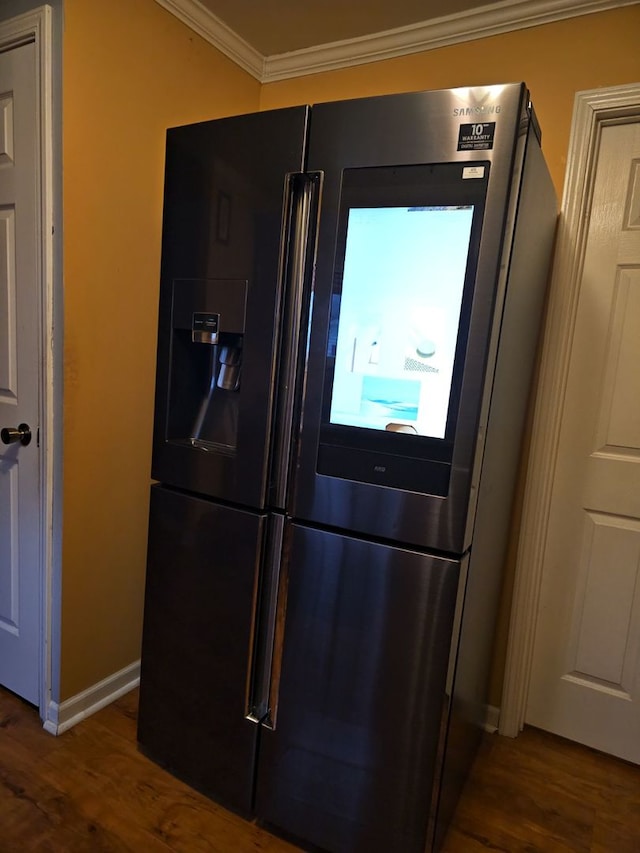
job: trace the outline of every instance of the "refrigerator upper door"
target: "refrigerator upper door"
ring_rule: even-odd
[[[291,512],[297,518],[442,551],[463,554],[470,542],[468,519],[473,513],[507,270],[510,236],[529,117],[523,84],[419,93],[317,105],[313,107],[308,168],[325,170],[297,476]]]
[[[460,569],[458,562],[292,524],[287,546],[288,566],[280,586],[287,591],[282,661],[275,662],[274,729],[262,728],[255,811],[259,817],[320,848],[339,853],[423,853],[428,831],[429,810],[442,728],[448,666]]]
[[[169,130],[167,140],[155,416],[152,473],[157,480],[184,489],[256,508],[264,507],[269,469],[283,283],[286,276],[287,226],[292,221],[289,173],[299,173],[304,163],[308,108],[298,107],[201,123]]]

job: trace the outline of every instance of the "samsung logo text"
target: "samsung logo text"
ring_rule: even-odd
[[[501,112],[501,105],[489,105],[491,106],[477,105],[479,106],[455,108],[453,110],[453,116],[470,116],[482,114],[482,115],[491,114],[497,114]]]

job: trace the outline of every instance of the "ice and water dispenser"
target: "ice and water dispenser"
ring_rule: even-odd
[[[171,335],[171,358],[167,420],[167,441],[187,444],[200,449],[233,452],[237,444],[238,415],[246,315],[247,281],[210,279],[206,280],[177,280],[173,281]]]

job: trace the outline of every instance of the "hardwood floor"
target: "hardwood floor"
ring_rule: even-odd
[[[138,752],[134,735],[138,693],[134,691],[56,739],[43,731],[36,711],[11,694],[0,690],[0,853],[122,853],[295,853],[297,848],[221,808],[165,773]],[[528,730],[515,740],[487,735],[445,844],[444,853],[474,853],[488,850],[509,853],[553,853],[570,850],[591,853],[634,853],[640,852],[640,769],[534,730]]]
[[[489,850],[512,853],[640,853],[640,768],[535,729],[527,728],[516,740],[495,735],[486,736],[469,778],[442,853],[476,853]]]

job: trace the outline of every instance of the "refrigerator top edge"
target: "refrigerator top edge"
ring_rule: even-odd
[[[524,81],[506,83],[432,89],[422,89],[335,100],[314,102],[310,106],[312,111],[322,110],[339,105],[352,105],[356,102],[379,105],[387,101],[396,100],[399,104],[404,100],[407,104],[411,101],[427,96],[430,100],[438,99],[453,103],[452,117],[477,117],[499,114],[513,103],[513,99],[529,98],[529,89]]]
[[[254,110],[254,111],[223,115],[202,120],[198,122],[192,122],[168,127],[166,131],[167,135],[172,135],[176,132],[192,129],[197,129],[212,123],[217,123],[232,122],[238,120],[250,119],[255,116],[263,116],[268,119],[270,116],[300,113],[308,114],[311,108],[309,104],[299,104],[290,106],[277,108],[270,110]]]
[[[357,103],[377,105],[394,100],[399,104],[427,96],[431,99],[443,99],[443,102],[451,103],[451,116],[459,118],[479,119],[500,114],[505,107],[505,98],[511,103],[514,97],[528,101],[529,91],[525,81],[514,82],[409,91],[343,99],[305,103],[266,110],[259,110],[215,117],[197,122],[172,126],[167,129],[167,134],[188,128],[197,128],[212,122],[222,122],[259,115],[267,117],[288,112],[304,111],[309,116],[315,112],[319,112],[339,106],[349,107]],[[538,136],[540,138],[540,126],[535,117]]]

